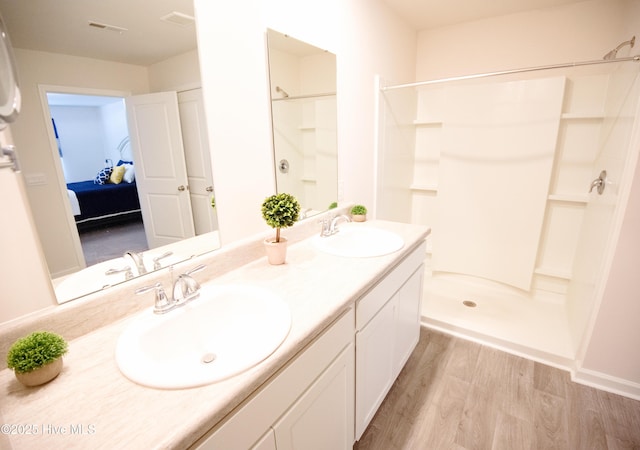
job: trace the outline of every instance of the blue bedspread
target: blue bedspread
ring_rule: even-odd
[[[100,185],[95,184],[91,181],[86,181],[67,184],[67,188],[75,192],[80,206],[81,215],[75,217],[77,223],[85,221],[92,220],[119,214],[124,214],[140,210],[140,207],[135,180],[133,183],[108,184]]]

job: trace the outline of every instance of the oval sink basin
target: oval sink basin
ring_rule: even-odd
[[[287,336],[291,325],[291,315],[288,305],[278,296],[266,289],[241,285],[203,285],[200,296],[182,307],[161,315],[155,314],[150,310],[135,318],[119,338],[116,349],[116,361],[122,373],[132,381],[150,387],[171,389],[195,387],[219,381],[236,375],[260,363],[276,350]]]
[[[319,250],[334,255],[348,257],[362,257],[360,258],[381,256],[392,253],[401,249],[404,245],[404,241],[401,236],[393,232],[360,224],[352,223],[346,223],[338,226],[339,231],[334,235],[326,237],[315,236],[312,240],[313,246]]]

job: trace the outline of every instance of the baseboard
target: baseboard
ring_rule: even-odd
[[[573,360],[563,356],[554,354],[529,347],[474,331],[458,327],[449,323],[422,316],[421,319],[421,325],[427,328],[442,332],[448,334],[499,350],[521,357],[566,371],[571,372],[574,366]]]
[[[636,400],[640,400],[640,384],[636,383],[599,372],[582,368],[578,368],[571,372],[572,381],[615,394],[627,397]]]

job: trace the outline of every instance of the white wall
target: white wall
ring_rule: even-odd
[[[640,265],[640,258],[637,250],[640,246],[638,231],[640,227],[640,158],[636,165],[634,178],[630,189],[628,201],[617,244],[599,306],[595,312],[591,333],[587,337],[578,376],[583,375],[588,379],[590,375],[595,376],[595,384],[604,379],[613,379],[612,387],[621,380],[621,389],[634,389],[636,398],[640,399],[640,361],[637,350],[637,344],[640,340],[639,328],[637,320],[640,315],[640,302],[638,302],[639,280],[637,269]],[[635,35],[640,38],[640,0],[624,2],[624,15],[628,19],[623,30],[629,35]],[[640,130],[636,129],[636,135],[632,142],[636,152],[640,152]]]
[[[196,0],[195,5],[205,105],[208,118],[222,244],[227,243],[267,229],[260,215],[260,206],[265,197],[275,192],[271,151],[265,33],[269,27],[337,54],[338,130],[338,166],[341,189],[339,198],[355,201],[373,207],[374,183],[374,103],[375,95],[374,76],[379,73],[385,77],[400,82],[412,81],[414,74],[415,32],[394,16],[380,0],[326,1],[297,2],[293,0],[272,1],[267,5],[258,0],[246,0],[220,5],[204,0]]]
[[[418,46],[416,70],[416,80],[423,80],[517,68],[587,60],[597,60],[621,42],[630,39],[627,9],[636,1],[600,0],[589,0],[556,7],[502,16],[423,31],[418,34]],[[618,55],[622,56],[628,53],[628,47]]]
[[[123,154],[118,153],[118,147],[122,140],[129,135],[126,113],[126,106],[124,100],[120,100],[100,107],[101,119],[105,137],[105,158],[112,159],[114,166],[121,159],[132,161],[133,158],[130,146],[126,146],[123,150]]]
[[[149,92],[160,92],[173,90],[177,91],[196,88],[201,86],[200,73],[200,68],[197,50],[193,50],[154,64],[148,67],[149,85]]]
[[[636,397],[640,400],[640,359],[638,355],[637,345],[640,341],[640,327],[638,323],[640,316],[640,303],[638,297],[640,290],[640,278],[637,271],[640,266],[640,238],[637,233],[640,228],[640,159],[635,170],[636,175],[631,190],[627,210],[623,222],[609,275],[590,339],[580,368],[590,374],[609,376],[635,384]]]
[[[55,119],[63,155],[63,165],[66,182],[75,182],[93,180],[101,168],[105,167],[106,160],[110,159],[112,164],[116,165],[121,158],[118,147],[122,139],[128,136],[128,131],[124,99],[101,106],[49,106],[51,115]],[[131,152],[128,151],[124,159],[132,160]]]
[[[50,106],[50,110],[58,131],[60,144],[63,154],[65,178],[67,182],[77,182],[93,179],[101,168],[105,166],[105,137],[100,108],[88,106]]]
[[[29,209],[25,207],[26,196],[21,175],[14,173],[10,168],[0,169],[0,191],[3,195],[0,201],[0,207],[4,218],[11,218],[0,222],[0,246],[2,253],[0,260],[0,285],[2,290],[0,297],[0,323],[55,304],[55,300],[47,269],[41,251],[38,238]],[[13,144],[8,128],[0,132],[0,146]]]

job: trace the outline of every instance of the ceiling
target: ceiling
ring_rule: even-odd
[[[164,16],[174,11],[193,17],[193,0],[0,0],[0,11],[7,27],[14,47],[87,57],[147,66],[196,48],[195,24],[180,25],[159,20]],[[577,2],[574,0],[381,0],[415,29],[420,30],[534,9],[550,7]],[[90,21],[127,29],[121,32],[102,29],[89,25]]]
[[[385,3],[416,30],[421,30],[504,15],[530,10],[552,7],[578,2],[584,0],[490,0],[486,1],[472,0],[381,0]]]

